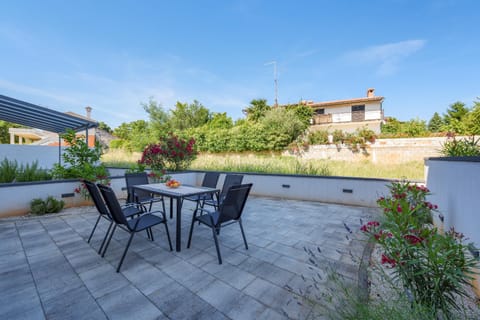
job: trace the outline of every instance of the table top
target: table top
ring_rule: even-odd
[[[176,198],[180,198],[192,196],[201,194],[210,193],[215,193],[221,191],[218,189],[198,186],[186,185],[181,185],[176,188],[172,188],[168,187],[163,183],[156,183],[152,184],[137,185],[133,186],[133,188],[150,192],[162,195]]]

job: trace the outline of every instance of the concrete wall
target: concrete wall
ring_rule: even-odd
[[[476,248],[480,248],[480,211],[479,207],[480,185],[480,157],[446,157],[442,158],[430,158],[425,161],[426,166],[427,186],[432,193],[429,197],[429,201],[438,205],[440,211],[444,217],[444,229],[447,230],[451,227],[454,227],[456,231],[464,234],[466,238],[465,243],[473,242]],[[480,297],[480,264],[476,270],[477,274],[474,275],[473,283],[477,296]],[[435,222],[440,223],[437,217]]]
[[[358,152],[352,152],[351,146],[343,145],[320,145],[310,146],[309,150],[304,153],[302,157],[308,159],[324,159],[346,161],[363,161],[368,160],[374,163],[401,163],[413,161],[422,161],[427,157],[436,157],[441,155],[440,152],[442,145],[447,139],[444,137],[435,137],[431,138],[388,139],[377,139],[373,144],[369,143]]]
[[[479,207],[480,187],[480,157],[452,157],[432,158],[426,160],[427,172],[427,179],[426,184],[432,194],[428,199],[433,203],[438,205],[440,211],[444,216],[444,224],[446,230],[453,226],[458,231],[463,233],[469,238],[468,242],[473,241],[478,249],[480,246],[480,212]]]
[[[0,161],[2,161],[5,157],[10,160],[16,160],[20,166],[20,164],[32,164],[35,160],[38,161],[39,167],[46,169],[51,169],[55,163],[58,163],[59,157],[59,150],[58,146],[49,146],[27,145],[16,145],[0,144]]]
[[[391,180],[332,177],[322,177],[287,175],[256,174],[244,173],[244,183],[253,183],[251,195],[275,197],[290,199],[304,200],[371,207],[376,207],[376,198],[388,193],[387,186]],[[30,201],[34,198],[44,198],[52,196],[58,199],[63,199],[66,203],[66,207],[79,206],[92,204],[73,192],[81,183],[77,180],[63,180],[61,181],[53,181],[30,183],[0,184],[0,199],[7,199],[0,208],[0,218],[2,217],[27,214],[30,210]],[[204,172],[186,172],[172,174],[172,177],[185,184],[200,185],[204,177]],[[126,198],[125,181],[123,176],[112,177],[111,185],[119,198]],[[216,187],[221,190],[226,173],[222,173]]]

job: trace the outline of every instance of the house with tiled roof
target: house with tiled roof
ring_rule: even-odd
[[[340,100],[336,100],[323,102],[301,101],[301,103],[312,108],[314,113],[311,123],[311,130],[327,130],[329,131],[340,130],[348,132],[353,132],[358,129],[366,127],[378,133],[384,120],[384,114],[382,104],[385,98],[381,96],[375,96],[375,88],[369,88],[365,97]]]

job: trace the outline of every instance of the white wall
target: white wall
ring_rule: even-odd
[[[253,183],[252,195],[324,202],[372,207],[376,207],[376,198],[388,193],[387,186],[390,180],[331,177],[316,177],[285,175],[244,174],[244,183]],[[62,194],[73,193],[75,188],[79,186],[79,180],[58,181],[6,184],[0,185],[0,199],[10,199],[0,206],[0,217],[27,214],[30,210],[30,201],[34,198],[45,198],[50,195],[56,198],[65,200],[67,207],[90,204],[77,194],[73,197],[62,198]],[[200,185],[203,178],[204,172],[172,173],[172,177],[185,184]],[[119,198],[126,198],[125,185],[125,180],[122,176],[112,177],[111,185]],[[217,187],[221,189],[226,174],[221,174]]]
[[[427,172],[427,179],[426,183],[432,194],[429,198],[429,201],[439,206],[439,210],[444,216],[445,230],[454,227],[458,231],[464,233],[468,239],[467,242],[474,242],[476,247],[480,249],[480,212],[479,208],[480,190],[480,157],[471,157],[469,162],[468,159],[453,161],[446,161],[447,158],[431,158],[426,160]]]
[[[35,160],[38,161],[39,167],[46,169],[51,169],[55,163],[58,163],[59,157],[59,150],[58,146],[50,146],[28,145],[20,145],[0,144],[0,161],[2,161],[5,157],[10,160],[16,160],[18,164],[32,164]]]

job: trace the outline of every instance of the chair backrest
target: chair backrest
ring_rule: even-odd
[[[203,179],[202,184],[203,187],[216,188],[220,173],[216,172],[206,172]]]
[[[104,200],[97,187],[93,182],[86,180],[82,180],[82,181],[85,185],[86,186],[93,201],[95,206],[100,214],[105,215],[111,218],[111,216],[107,207],[105,204]]]
[[[111,215],[114,221],[118,224],[122,224],[128,226],[127,220],[124,215],[123,211],[119,202],[114,192],[110,187],[98,183],[98,187],[103,197]]]
[[[241,184],[243,180],[243,175],[233,174],[227,174],[225,178],[224,182],[220,196],[220,199],[223,201],[228,191],[232,186],[236,186],[241,185]]]
[[[247,199],[252,186],[252,184],[244,184],[230,187],[227,193],[225,198],[220,206],[219,211],[219,216],[218,223],[220,224],[232,220],[238,220],[241,216]]]
[[[132,203],[136,201],[137,200],[133,198],[134,196],[133,190],[132,186],[139,185],[147,184],[149,183],[148,178],[148,176],[146,172],[142,172],[140,173],[127,173],[125,174],[125,178],[127,190],[127,203]],[[145,191],[140,190],[136,190],[135,193],[137,197],[141,198],[148,197],[149,193]]]

